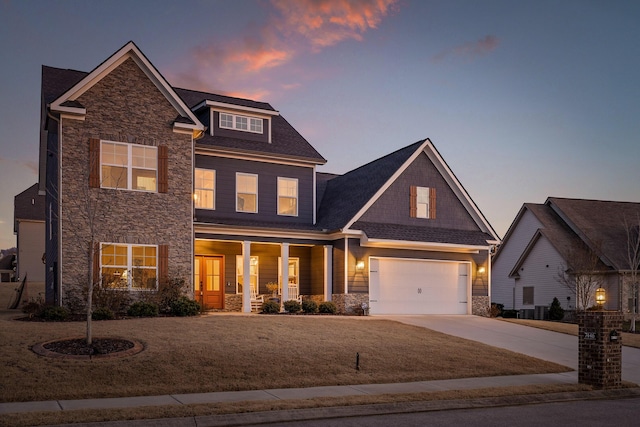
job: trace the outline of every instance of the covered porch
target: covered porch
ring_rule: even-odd
[[[263,302],[272,298],[281,304],[285,301],[307,298],[319,301],[330,300],[332,291],[331,279],[332,275],[332,246],[323,242],[293,241],[267,241],[271,239],[229,239],[212,236],[197,236],[194,243],[194,276],[193,284],[194,298],[203,304],[205,309],[248,313],[252,311],[260,311]]]

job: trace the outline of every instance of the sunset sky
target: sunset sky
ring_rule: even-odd
[[[13,197],[37,181],[41,65],[90,71],[131,39],[173,86],[233,95],[269,102],[329,161],[320,171],[342,173],[429,136],[501,238],[524,202],[543,202],[548,196],[640,202],[640,1],[625,1],[355,0],[125,1],[0,1],[0,248],[13,247]]]

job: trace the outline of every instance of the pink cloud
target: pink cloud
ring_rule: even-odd
[[[384,17],[391,13],[398,0],[271,0],[272,12],[267,22],[262,25],[248,27],[245,36],[240,39],[218,41],[196,47],[182,64],[190,64],[181,70],[167,73],[167,77],[177,85],[205,91],[236,90],[240,89],[245,93],[268,97],[271,93],[263,88],[280,86],[275,80],[281,78],[280,68],[290,63],[302,53],[317,52],[346,40],[361,41],[366,32],[377,28]],[[294,86],[285,89],[292,90]]]
[[[458,57],[467,58],[467,59],[485,55],[496,49],[500,42],[498,38],[492,35],[488,35],[474,42],[469,42],[444,50],[432,57],[432,62],[439,62],[449,57]]]

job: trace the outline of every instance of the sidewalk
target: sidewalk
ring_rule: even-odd
[[[429,392],[527,385],[544,384],[577,384],[577,371],[553,374],[521,375],[444,380],[403,383],[354,385],[283,389],[204,393],[93,399],[71,400],[59,400],[32,402],[16,402],[0,403],[0,414],[47,411],[67,411],[83,409],[106,409],[169,405],[180,405],[253,401],[304,399],[320,397],[334,397]]]

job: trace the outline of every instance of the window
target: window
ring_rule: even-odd
[[[298,179],[284,178],[278,177],[278,215],[297,216],[298,214]]]
[[[428,187],[410,186],[410,216],[416,218],[435,219],[436,215],[436,192],[434,187]]]
[[[200,169],[196,168],[195,171],[195,178],[194,199],[195,207],[201,209],[215,209],[215,170]]]
[[[534,303],[534,287],[523,287],[523,297],[522,304],[525,305],[533,305]]]
[[[100,149],[101,161],[101,187],[156,192],[157,188],[158,152],[157,147],[145,146],[135,144],[131,144],[102,141]]]
[[[100,251],[100,269],[103,286],[114,289],[153,290],[157,288],[158,266],[157,258],[158,247],[153,245],[138,245],[122,244],[102,243]]]
[[[250,278],[249,282],[251,287],[255,289],[256,295],[259,294],[258,281],[258,266],[259,264],[257,256],[250,256]],[[243,255],[236,255],[236,293],[240,295],[243,291]]]
[[[224,113],[220,113],[219,124],[220,128],[239,130],[255,133],[263,133],[263,119],[256,117],[243,116],[239,115]]]
[[[257,213],[258,182],[258,176],[253,174],[237,173],[236,176],[236,190],[237,202],[236,211],[241,212]]]

